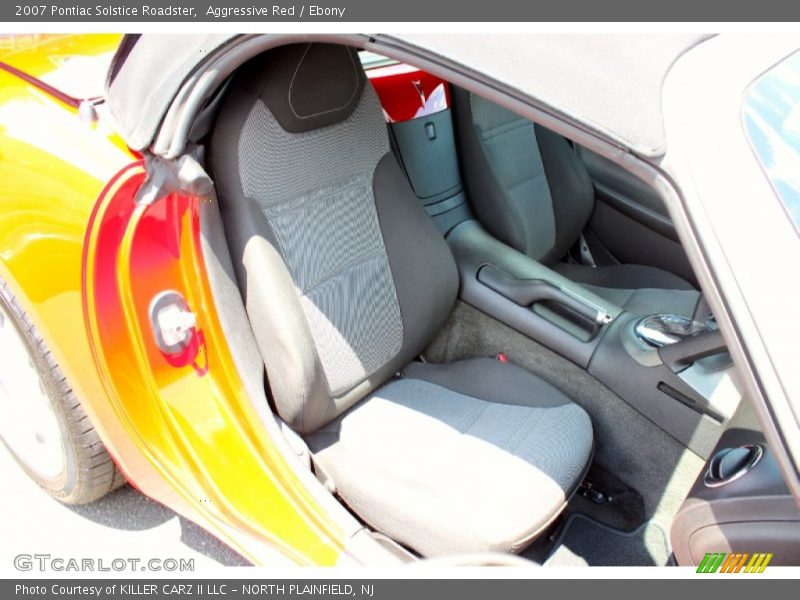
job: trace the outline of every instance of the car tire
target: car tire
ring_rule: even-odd
[[[4,388],[3,372],[4,364],[0,366],[0,409],[9,412],[0,418],[7,418],[9,425],[4,429],[0,423],[0,439],[23,470],[44,490],[62,503],[73,505],[84,504],[97,500],[126,482],[111,458],[70,385],[41,336],[6,284],[0,279],[0,343],[5,344],[4,361],[15,359],[8,353],[16,351],[17,368],[5,380],[9,389]],[[42,461],[37,462],[33,457],[48,453],[47,468],[42,468]],[[24,428],[25,424],[35,428],[35,439],[27,436]],[[43,439],[38,428],[46,422],[47,439]],[[31,387],[38,374],[38,394]],[[44,454],[39,447],[48,447]],[[22,398],[26,404],[18,404]],[[16,398],[11,397],[16,392]]]

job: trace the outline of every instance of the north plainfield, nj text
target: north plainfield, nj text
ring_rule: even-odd
[[[373,597],[375,587],[371,584],[362,585],[317,583],[311,584],[294,583],[288,584],[238,583],[166,583],[154,584],[148,583],[79,585],[66,583],[46,584],[17,584],[15,590],[16,596],[40,596],[48,593],[52,595],[77,597],[136,596],[195,596],[205,599],[210,597],[231,595],[242,596],[328,596]]]

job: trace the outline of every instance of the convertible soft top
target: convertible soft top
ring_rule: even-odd
[[[143,150],[150,145],[166,112],[185,79],[212,54],[238,36],[227,34],[207,35],[137,34],[125,36],[112,62],[107,80],[107,99],[120,133],[130,147],[136,150]]]
[[[663,83],[674,62],[683,54],[711,36],[666,34],[641,35],[559,34],[514,35],[502,34],[457,34],[452,35],[414,34],[394,38],[489,76],[505,87],[521,92],[552,112],[560,114],[579,125],[595,132],[642,156],[652,157],[664,154],[665,146],[661,100]]]
[[[542,107],[602,136],[639,155],[655,158],[664,153],[666,144],[661,109],[662,86],[667,73],[680,56],[710,36],[694,34],[609,35],[560,34],[514,35],[502,34],[410,34],[385,36],[364,36],[364,41],[373,40],[380,46],[400,46],[404,49],[435,56],[446,63],[467,68],[491,79],[497,85],[529,97]],[[134,149],[141,150],[150,145],[172,101],[186,78],[210,57],[238,39],[257,36],[148,34],[125,37],[112,65],[108,80],[108,102],[125,140]],[[298,36],[298,40],[307,41],[310,36]]]

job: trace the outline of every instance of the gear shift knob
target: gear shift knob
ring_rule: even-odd
[[[706,322],[696,321],[683,315],[669,314],[657,314],[640,319],[635,326],[636,335],[648,344],[655,347],[667,346],[681,341],[707,330]]]
[[[642,318],[636,323],[635,328],[636,335],[648,344],[655,347],[664,347],[698,335],[703,332],[716,329],[711,310],[702,293],[697,300],[691,317],[674,314],[657,314]]]

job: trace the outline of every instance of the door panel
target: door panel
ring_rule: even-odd
[[[611,161],[583,147],[576,146],[577,152],[584,163],[594,183],[596,204],[594,212],[588,224],[589,233],[612,257],[620,262],[649,265],[670,271],[697,285],[696,280],[662,200],[652,188],[635,176]]]
[[[590,245],[593,237],[602,244],[603,248],[622,264],[642,264],[667,270],[685,279],[694,285],[698,285],[691,267],[680,244],[672,239],[662,235],[646,225],[613,207],[598,195],[592,216],[588,224],[588,236]]]
[[[760,560],[762,565],[796,565],[800,563],[800,511],[788,489],[762,431],[751,402],[746,399],[740,405],[673,522],[671,529],[671,544],[679,566],[706,565],[702,572],[754,572],[745,568]],[[728,456],[737,458],[732,452],[758,448],[749,461],[728,460],[726,467],[721,460]],[[717,561],[709,565],[710,554]]]
[[[675,234],[666,209],[658,194],[645,183],[631,173],[609,160],[581,146],[576,146],[579,156],[586,166],[597,188],[605,194],[615,197],[620,202],[630,204],[631,210],[641,210],[642,214],[649,215],[653,218],[659,218]]]
[[[87,232],[83,268],[83,299],[89,337],[97,368],[108,397],[91,401],[110,406],[123,431],[119,438],[129,445],[121,455],[124,473],[145,493],[206,528],[256,564],[276,561],[276,553],[292,564],[335,565],[344,544],[341,529],[325,515],[303,489],[290,465],[274,444],[249,399],[230,352],[209,287],[201,241],[200,205],[217,199],[168,188],[149,202],[135,201],[147,179],[144,162],[138,162],[123,170],[99,198]],[[184,339],[174,342],[176,312],[191,311],[194,318]],[[172,311],[161,299],[174,297]]]

